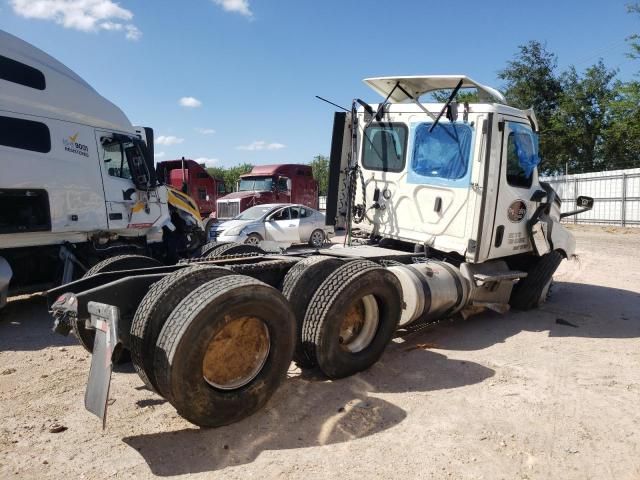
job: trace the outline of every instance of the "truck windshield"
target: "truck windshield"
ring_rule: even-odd
[[[252,177],[248,178],[242,178],[239,183],[239,191],[271,191],[272,189],[273,181],[272,177]]]
[[[246,210],[239,215],[233,218],[236,220],[256,220],[260,218],[274,208],[271,206],[255,206]]]

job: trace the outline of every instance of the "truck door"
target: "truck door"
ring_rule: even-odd
[[[275,242],[300,243],[299,224],[299,211],[292,212],[290,207],[286,207],[270,215],[265,222],[265,226],[266,240],[277,241]]]
[[[154,222],[160,218],[162,210],[157,190],[136,188],[136,177],[141,169],[144,170],[144,161],[143,154],[132,139],[123,135],[105,131],[96,131],[96,137],[101,165],[109,230],[148,229]]]
[[[503,257],[525,252],[531,249],[527,229],[527,221],[534,212],[536,205],[531,199],[537,188],[538,141],[537,136],[532,130],[528,123],[498,118],[499,123],[502,127],[502,144],[500,160],[500,169],[496,199],[495,213],[489,254],[489,258]]]

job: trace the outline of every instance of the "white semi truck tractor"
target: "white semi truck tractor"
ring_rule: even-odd
[[[181,193],[158,183],[154,170],[152,129],[133,126],[121,110],[100,95],[74,72],[39,49],[5,32],[0,31],[0,309],[9,296],[41,291],[87,274],[116,269],[145,267],[173,261],[198,247],[203,238],[203,226],[193,200]]]
[[[560,215],[560,200],[551,187],[538,180],[538,128],[534,112],[509,107],[501,94],[462,75],[443,76],[388,77],[365,80],[383,99],[375,105],[357,99],[349,112],[335,113],[326,222],[347,227],[346,244],[310,253],[279,255],[237,250],[236,244],[213,245],[203,256],[171,266],[99,273],[48,292],[56,331],[66,334],[78,323],[95,332],[96,340],[84,404],[105,421],[112,360],[124,347],[130,350],[134,366],[147,387],[167,399],[185,419],[202,426],[220,426],[243,419],[261,408],[284,379],[292,358],[301,368],[317,368],[331,379],[349,376],[373,365],[399,329],[409,330],[431,322],[488,308],[498,311],[535,308],[544,301],[554,272],[561,261],[574,255],[575,240],[560,222],[561,217],[592,208],[593,199],[579,197],[580,210]],[[459,106],[454,99],[461,88],[475,88],[479,102]],[[451,91],[447,103],[429,103],[421,100],[435,91]]]

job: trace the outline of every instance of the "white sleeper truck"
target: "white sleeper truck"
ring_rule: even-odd
[[[0,31],[0,309],[8,296],[40,291],[76,278],[93,267],[92,271],[160,265],[160,261],[170,261],[196,241],[203,225],[191,198],[157,183],[153,160],[153,132],[150,128],[134,127],[120,109],[101,96],[75,73],[39,49],[5,32]],[[95,265],[106,258],[107,264]]]
[[[112,360],[124,349],[129,349],[134,366],[146,386],[168,400],[184,418],[200,426],[220,426],[243,419],[261,408],[283,380],[292,359],[303,368],[317,368],[330,378],[340,378],[362,371],[376,362],[399,329],[410,330],[440,319],[469,314],[488,307],[503,313],[510,308],[531,309],[543,302],[559,262],[574,255],[574,239],[560,222],[560,200],[552,189],[538,180],[537,124],[534,113],[509,107],[500,93],[461,75],[443,76],[389,77],[364,80],[384,99],[375,105],[357,99],[350,110],[335,114],[331,154],[327,222],[347,227],[346,244],[305,254],[272,255],[233,244],[212,244],[197,258],[171,266],[99,273],[48,292],[56,331],[67,334],[76,324],[96,334],[85,406],[105,421]],[[454,101],[461,88],[474,88],[479,101],[460,105]],[[436,91],[451,91],[446,103],[430,103],[422,100]],[[565,216],[592,208],[592,198],[578,198],[581,209]]]

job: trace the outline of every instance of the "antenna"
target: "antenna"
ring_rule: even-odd
[[[315,97],[320,100],[330,104],[347,112],[350,112],[350,110],[326,99],[317,95]]]

